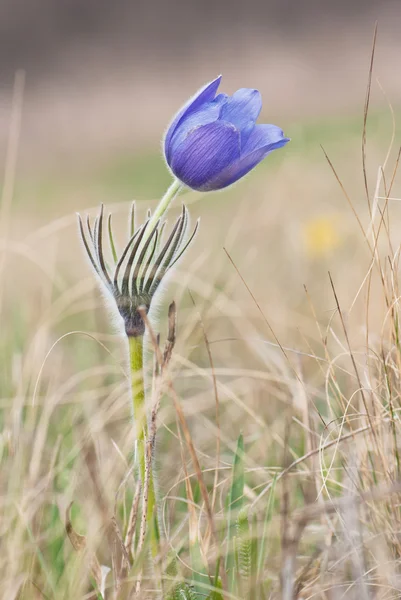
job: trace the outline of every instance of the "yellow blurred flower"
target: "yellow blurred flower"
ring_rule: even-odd
[[[341,238],[338,229],[338,223],[339,219],[337,215],[331,215],[333,216],[316,217],[303,224],[303,238],[307,254],[312,258],[317,258],[328,255],[339,246],[341,242]]]

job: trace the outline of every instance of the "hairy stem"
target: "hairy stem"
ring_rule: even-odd
[[[146,445],[149,438],[148,426],[146,408],[143,369],[143,336],[134,337],[130,336],[128,340],[129,345],[130,367],[131,386],[135,427],[136,431],[137,449],[137,453],[140,477],[142,485],[143,503],[147,502],[146,515],[146,527],[150,534],[152,553],[155,557],[158,552],[158,533],[154,479],[151,459],[146,461]]]
[[[161,199],[152,216],[148,225],[144,240],[152,231],[156,224],[159,219],[161,219],[168,209],[170,205],[174,199],[182,189],[183,185],[178,179],[174,179],[164,195]]]

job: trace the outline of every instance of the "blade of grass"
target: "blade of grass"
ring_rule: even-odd
[[[230,587],[229,591],[232,592],[234,583],[233,579],[233,575],[235,571],[235,559],[234,540],[236,532],[236,515],[243,505],[244,499],[244,486],[245,482],[244,473],[244,442],[242,432],[238,438],[236,451],[233,459],[232,478],[231,486],[229,491],[227,513],[227,549],[225,565],[225,569],[229,576]]]
[[[274,476],[271,487],[264,520],[262,536],[261,537],[258,556],[257,574],[257,578],[258,582],[261,578],[261,575],[266,556],[266,546],[267,534],[268,526],[272,516],[276,482],[276,476]]]

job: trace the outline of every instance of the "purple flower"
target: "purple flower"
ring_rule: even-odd
[[[230,185],[248,173],[271,152],[285,145],[289,140],[278,126],[267,124],[255,124],[263,104],[258,90],[245,88],[237,90],[231,97],[224,94],[215,95],[222,80],[220,76],[198,91],[195,95],[175,116],[165,136],[164,149],[166,160],[174,175],[182,182],[192,189],[203,191],[218,190]]]

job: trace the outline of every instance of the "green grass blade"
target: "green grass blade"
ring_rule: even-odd
[[[223,596],[221,592],[219,591],[222,589],[222,585],[219,577],[221,556],[219,557],[216,563],[216,568],[215,575],[213,583],[214,588],[207,597],[207,600],[223,600]]]
[[[52,570],[48,566],[46,562],[45,558],[36,540],[33,532],[28,522],[25,522],[25,527],[32,545],[34,547],[38,562],[45,577],[46,584],[48,589],[50,589],[55,598],[57,592]]]
[[[252,517],[251,538],[250,542],[251,544],[250,576],[249,588],[250,592],[250,597],[254,597],[257,591],[257,587],[258,557],[258,524],[257,519],[255,513]]]
[[[207,600],[223,600],[223,595],[221,591],[221,582],[219,582],[215,585],[216,589],[212,591],[211,591],[209,595],[207,596]]]
[[[201,597],[204,595],[205,589],[205,584],[210,583],[207,575],[202,557],[198,540],[194,540],[190,545],[190,554],[192,573],[191,580],[195,593]]]
[[[268,526],[272,516],[274,502],[276,482],[276,475],[273,479],[271,487],[267,506],[265,516],[262,535],[260,541],[258,556],[257,576],[257,580],[260,580],[266,556],[266,542],[267,538]]]
[[[229,576],[230,588],[234,583],[233,576],[235,569],[235,559],[234,538],[236,534],[236,516],[242,507],[244,502],[244,444],[242,432],[238,438],[236,451],[234,456],[232,474],[232,481],[228,496],[227,531],[227,549],[225,567]]]
[[[190,504],[187,506],[190,511],[189,520],[189,545],[191,569],[192,569],[191,581],[194,590],[198,597],[204,597],[205,588],[205,584],[209,584],[210,582],[201,552],[198,534],[196,514],[193,512],[194,508],[191,503],[198,504],[201,500],[201,494],[199,484],[199,482],[196,482],[195,491],[192,491],[191,483],[189,480],[186,484],[190,487],[185,489],[185,496]]]

